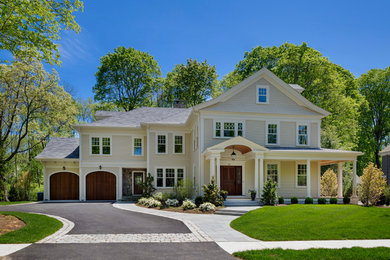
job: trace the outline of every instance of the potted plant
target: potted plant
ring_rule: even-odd
[[[252,189],[249,189],[248,192],[250,194],[252,202],[253,201],[254,201],[256,197],[256,190]]]
[[[226,201],[228,194],[228,192],[224,190],[221,190],[220,193],[223,198],[224,201]]]

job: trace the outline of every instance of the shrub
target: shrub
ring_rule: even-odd
[[[182,208],[185,210],[192,209],[196,208],[196,206],[192,201],[187,199],[188,200],[183,201]]]
[[[146,198],[142,197],[144,198],[140,198],[138,201],[139,204],[149,208],[160,207],[162,206],[161,202],[151,197],[150,198]]]
[[[284,201],[284,197],[279,197],[278,200],[278,204],[284,204],[285,202]]]
[[[31,175],[29,171],[22,171],[20,175],[17,178],[16,182],[12,184],[9,193],[9,200],[12,201],[18,201],[25,200],[27,201],[32,199],[32,193],[33,189],[32,184],[33,178],[32,173]]]
[[[321,196],[328,196],[326,197],[332,196],[336,196],[337,194],[337,177],[333,170],[331,169],[327,169],[323,175],[322,175],[320,184],[321,186]]]
[[[175,186],[174,184],[173,190],[173,194],[174,198],[180,201],[182,201],[186,199],[187,198],[193,198],[195,193],[194,186],[192,180],[191,180],[185,179],[187,180],[179,180]]]
[[[162,200],[165,201],[169,199],[174,199],[175,198],[174,194],[170,193],[163,193],[162,196]]]
[[[141,197],[142,198],[138,199],[138,204],[142,205],[146,205],[145,204],[148,199],[149,198]]]
[[[343,200],[344,205],[345,204],[349,204],[350,202],[350,198],[348,197],[344,197]]]
[[[153,177],[149,172],[145,179],[145,182],[142,183],[142,187],[143,193],[142,191],[142,196],[147,198],[151,197],[154,191],[156,190],[154,186],[154,179]]]
[[[318,198],[318,204],[326,204],[326,198]]]
[[[383,194],[384,194],[385,199],[385,203],[388,207],[390,203],[390,186],[387,186],[384,190]]]
[[[165,204],[169,207],[175,207],[179,205],[179,201],[176,199],[167,199],[165,202]]]
[[[162,200],[163,202],[163,194],[160,192],[155,193],[153,194],[153,198],[161,202]]]
[[[275,205],[277,201],[278,198],[276,190],[277,185],[276,181],[275,183],[272,179],[269,179],[265,184],[263,190],[262,196],[260,200],[264,205]]]
[[[306,197],[305,200],[305,204],[313,204],[313,198],[310,197]]]
[[[203,202],[203,197],[201,196],[197,196],[195,199],[195,203],[198,208]]]
[[[374,205],[379,201],[381,195],[382,195],[386,185],[386,180],[383,175],[383,172],[379,169],[375,167],[373,163],[371,163],[363,170],[363,174],[361,177],[361,183],[359,187],[359,198],[365,206]]]
[[[298,204],[298,198],[297,197],[293,197],[289,200],[291,200],[291,204]]]
[[[215,205],[216,206],[222,206],[223,204],[223,199],[220,193],[220,189],[215,183],[215,178],[213,177],[208,185],[203,185],[203,189],[204,195],[203,202],[209,202]]]
[[[211,212],[215,211],[215,205],[211,203],[207,202],[202,204],[201,203],[200,207],[199,207],[202,212]]]
[[[338,202],[337,198],[330,198],[330,204],[337,204]]]

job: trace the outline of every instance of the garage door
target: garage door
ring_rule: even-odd
[[[107,172],[101,171],[97,171],[99,172],[95,172],[89,173],[86,177],[86,200],[116,200],[116,178],[114,174]]]
[[[79,176],[73,173],[69,172],[60,172],[54,174],[50,176],[50,200],[79,200]]]

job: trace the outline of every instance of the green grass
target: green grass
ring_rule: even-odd
[[[11,215],[16,217],[20,219],[26,223],[24,227],[18,230],[13,231],[0,236],[0,244],[19,243],[32,243],[40,240],[52,234],[58,230],[63,226],[62,222],[58,221],[58,220],[44,215],[27,213],[17,212],[10,212],[0,211],[0,214],[5,215]]]
[[[267,206],[247,213],[231,222],[231,227],[253,238],[261,240],[270,241],[307,240],[334,240],[357,239],[390,239],[390,209],[386,208],[366,207],[351,205],[290,205],[278,207]]]
[[[35,201],[18,201],[8,202],[0,201],[0,205],[11,205],[18,204],[27,203],[31,203]]]
[[[234,253],[233,255],[242,259],[250,260],[259,259],[273,259],[297,259],[302,260],[306,259],[310,260],[314,259],[318,260],[329,259],[338,259],[342,260],[349,259],[353,260],[362,259],[389,259],[390,255],[390,248],[381,247],[375,248],[365,248],[353,247],[355,248],[331,249],[318,249],[296,250],[271,249],[261,250],[254,250]]]

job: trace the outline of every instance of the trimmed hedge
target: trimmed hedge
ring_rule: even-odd
[[[285,197],[279,197],[278,200],[278,204],[284,204],[285,203],[284,198]]]
[[[330,198],[330,204],[337,204],[338,200],[337,202],[337,198]]]
[[[350,198],[348,197],[344,197],[343,199],[343,203],[346,204],[350,204]]]
[[[305,204],[313,204],[313,198],[307,197],[305,199]]]
[[[327,200],[326,202],[326,198],[318,198],[318,204],[326,204]]]
[[[291,200],[291,204],[298,204],[298,198],[297,197],[293,197],[289,200]]]

